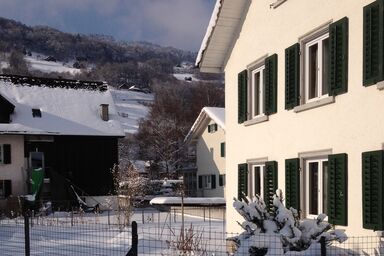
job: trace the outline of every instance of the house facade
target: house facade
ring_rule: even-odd
[[[384,134],[384,118],[380,111],[384,106],[383,45],[384,39],[383,16],[383,1],[361,0],[352,1],[344,0],[295,0],[262,1],[240,0],[218,0],[196,62],[203,72],[225,72],[226,94],[226,176],[231,182],[226,188],[227,198],[258,194],[262,196],[270,209],[274,192],[278,187],[284,191],[286,206],[299,209],[301,218],[313,218],[324,211],[328,216],[328,221],[351,235],[372,235],[374,230],[384,230],[383,152]],[[232,200],[227,200],[227,228],[229,232],[241,230],[236,221],[242,220],[232,206]]]
[[[6,197],[24,195],[30,193],[31,187],[30,179],[32,169],[43,168],[45,175],[41,196],[47,199],[56,201],[63,200],[70,200],[74,197],[69,185],[74,185],[80,194],[98,196],[113,192],[113,182],[110,170],[118,161],[117,139],[125,135],[118,120],[112,97],[109,91],[101,90],[101,84],[96,84],[77,81],[14,77],[8,76],[0,76],[0,110],[8,109],[0,113],[0,203],[4,204]],[[69,88],[70,84],[77,84],[73,88]]]
[[[204,107],[192,127],[186,138],[187,146],[194,148],[196,153],[196,165],[197,169],[196,173],[197,181],[197,197],[225,197],[225,108],[209,107]]]

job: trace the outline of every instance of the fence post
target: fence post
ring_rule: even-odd
[[[24,226],[25,244],[25,256],[30,256],[30,238],[29,221],[29,217],[27,213],[25,211],[24,216]]]
[[[325,238],[323,235],[320,239],[321,249],[321,256],[326,256],[326,245]]]
[[[138,237],[137,228],[137,224],[134,220],[132,223],[132,244],[131,248],[126,255],[127,256],[137,256],[138,254]]]

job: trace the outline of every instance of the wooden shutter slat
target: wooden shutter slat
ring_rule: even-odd
[[[274,207],[273,204],[273,197],[276,191],[278,186],[277,179],[277,162],[275,161],[269,161],[265,163],[264,188],[264,199],[268,212],[272,212]]]
[[[348,226],[348,188],[347,184],[348,176],[348,158],[347,154],[335,154],[328,156],[328,189],[327,193],[328,197],[328,212],[329,222],[336,225]]]
[[[299,105],[300,87],[300,46],[298,42],[285,50],[285,109],[291,109],[298,105]]]
[[[277,112],[277,83],[278,71],[277,69],[278,65],[278,61],[277,54],[273,54],[273,55],[265,59],[265,66],[264,73],[265,71],[264,82],[265,89],[264,94],[264,105],[265,113],[268,115],[272,114]]]
[[[384,230],[383,193],[383,177],[384,179],[383,171],[384,151],[380,150],[378,151],[363,152],[362,157],[362,182],[363,204],[363,228],[375,230]]]
[[[364,7],[363,12],[363,85],[368,86],[376,83],[383,80],[383,36],[383,1],[376,1]]]
[[[238,167],[238,198],[240,201],[243,197],[243,193],[246,195],[248,195],[248,166],[245,162],[245,164],[239,164]]]
[[[347,92],[348,88],[348,23],[348,19],[349,18],[345,17],[333,23],[329,27],[329,34],[330,42],[329,40],[330,47],[328,64],[329,70],[325,72],[329,72],[328,78],[329,92],[330,95],[336,95],[341,94]]]
[[[285,171],[286,199],[286,206],[288,209],[291,207],[295,208],[296,210],[300,211],[300,162],[299,158],[295,158],[293,159],[286,159],[285,164]]]
[[[247,120],[247,104],[248,106],[247,100],[248,96],[247,95],[247,79],[248,81],[247,74],[247,70],[244,70],[238,74],[238,123],[242,123]]]

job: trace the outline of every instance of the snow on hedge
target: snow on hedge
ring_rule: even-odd
[[[184,204],[186,205],[190,204],[197,205],[195,204],[202,205],[225,205],[226,202],[224,198],[217,197],[207,198],[191,197],[188,197],[184,198]],[[150,202],[151,205],[181,205],[182,199],[181,197],[157,197],[153,199]]]

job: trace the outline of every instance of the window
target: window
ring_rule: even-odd
[[[250,94],[250,102],[251,100],[250,110],[251,118],[254,118],[264,114],[263,97],[264,99],[264,73],[265,67],[263,64],[262,66],[255,69],[251,71]]]
[[[334,102],[333,97],[326,96],[335,96],[347,92],[348,88],[348,27],[349,22],[347,16],[333,23],[324,25],[312,33],[300,39],[300,42],[288,47],[285,51],[285,110],[293,109],[297,112],[324,105]],[[305,106],[298,106],[301,104]]]
[[[328,161],[327,157],[322,159],[312,160],[306,160],[306,183],[305,181],[306,189],[306,211],[308,217],[316,216],[322,213],[328,214],[327,206],[328,194],[327,196],[328,176]]]
[[[11,180],[0,180],[0,198],[6,198],[13,193],[12,192]]]
[[[11,164],[11,145],[9,144],[0,144],[0,164]]]
[[[265,168],[265,164],[255,164],[251,166],[249,174],[249,181],[248,185],[249,187],[248,192],[249,190],[249,196],[253,196],[258,195],[262,197],[263,197],[264,193],[263,185]]]
[[[244,198],[244,195],[253,196],[258,193],[263,199],[269,212],[273,211],[273,197],[278,187],[277,177],[278,173],[277,172],[278,166],[276,161],[269,161],[261,163],[252,163],[248,164],[246,163],[238,165],[238,199]]]
[[[256,122],[260,122],[268,120],[264,115],[269,115],[277,112],[277,74],[278,58],[276,53],[259,61],[250,69],[246,69],[238,74],[238,123],[243,123],[248,120],[257,119],[260,117],[262,118]],[[251,124],[248,121],[247,124]]]
[[[329,34],[327,33],[305,44],[304,48],[305,62],[305,101],[309,102],[312,100],[320,98],[328,95],[328,69],[329,47]]]
[[[199,182],[199,188],[202,189],[215,189],[216,187],[216,175],[199,175],[199,179],[198,184]]]
[[[35,118],[41,118],[42,114],[40,109],[32,109],[32,116]]]
[[[220,174],[219,177],[219,186],[225,186],[226,183],[225,176],[226,178],[225,174]]]
[[[209,133],[213,133],[217,131],[218,129],[218,128],[217,124],[209,124],[208,127],[208,131]]]

